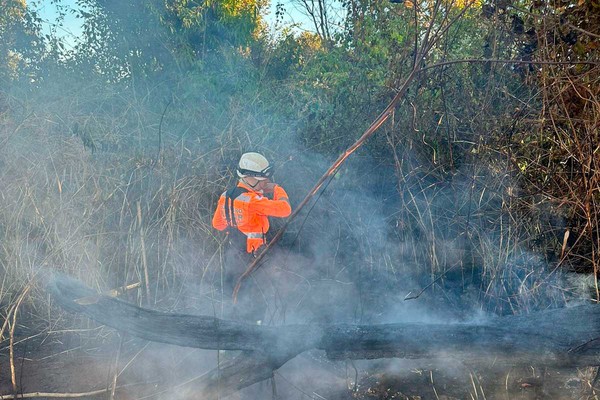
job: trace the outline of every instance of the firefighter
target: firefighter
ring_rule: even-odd
[[[266,242],[266,235],[269,229],[269,217],[286,217],[292,213],[287,194],[283,188],[271,181],[273,169],[270,163],[263,155],[253,152],[243,153],[239,161],[237,172],[239,179],[236,186],[223,193],[220,198],[213,216],[212,224],[215,229],[227,232],[225,255],[225,271],[223,285],[226,293],[231,294],[236,281],[258,252],[263,249]],[[261,298],[255,282],[249,282],[245,287],[246,294],[238,293],[238,302],[240,306],[233,317],[257,322],[262,320],[266,306]]]

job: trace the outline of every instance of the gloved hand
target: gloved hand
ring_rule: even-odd
[[[266,194],[273,194],[276,185],[278,184],[271,182],[269,182],[265,184],[263,188],[263,193]]]

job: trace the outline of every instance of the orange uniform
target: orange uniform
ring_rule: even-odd
[[[221,231],[230,228],[236,228],[246,236],[246,251],[251,254],[265,244],[265,235],[269,229],[269,216],[276,217],[286,217],[290,215],[291,209],[287,194],[283,188],[275,184],[273,191],[273,199],[269,199],[259,192],[254,191],[251,187],[240,181],[231,195],[232,201],[228,200],[228,192],[224,192],[220,198],[212,220],[212,224],[214,228]]]

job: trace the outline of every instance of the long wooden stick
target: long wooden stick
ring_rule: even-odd
[[[233,292],[233,300],[236,304],[239,290],[243,281],[257,269],[259,268],[259,263],[268,251],[281,237],[293,219],[298,215],[301,210],[319,190],[327,179],[336,173],[336,172],[349,156],[353,153],[369,138],[374,134],[377,130],[392,114],[397,104],[404,94],[418,73],[431,69],[455,64],[466,63],[486,63],[490,62],[495,63],[540,65],[571,65],[580,64],[598,66],[600,63],[596,62],[564,62],[542,61],[530,61],[505,59],[501,60],[495,59],[467,59],[446,61],[430,65],[431,66],[421,67],[422,59],[424,55],[422,52],[419,56],[421,61],[413,69],[398,92],[390,103],[386,108],[361,136],[358,140],[343,153],[338,158],[319,180],[294,211],[274,237],[266,246],[262,252],[258,255],[239,278]]]
[[[419,71],[420,63],[418,63],[408,76],[403,84],[387,107],[367,129],[353,145],[343,152],[333,164],[318,181],[302,201],[273,238],[266,246],[264,250],[259,254],[247,268],[243,274],[239,277],[233,292],[233,302],[236,303],[239,290],[243,281],[255,271],[259,267],[259,263],[268,251],[281,237],[291,222],[319,190],[328,178],[334,175],[349,156],[353,153],[368,139],[373,135],[392,114],[399,101],[405,94],[410,84],[414,79]]]
[[[345,152],[341,154],[315,185],[302,201],[273,238],[247,268],[245,272],[239,277],[233,292],[233,303],[237,303],[237,296],[242,283],[250,275],[259,267],[260,262],[268,251],[282,236],[291,222],[299,213],[304,206],[312,199],[328,178],[334,175],[348,157],[356,151],[368,139],[373,135],[394,112],[397,105],[408,89],[409,86],[415,78],[422,70],[425,55],[430,51],[433,45],[439,37],[440,31],[436,32],[431,40],[430,35],[432,31],[433,23],[431,23],[427,29],[420,48],[416,42],[414,47],[415,57],[413,67],[410,73],[392,100],[384,110],[371,124],[355,143],[348,148]],[[442,2],[436,0],[432,21],[435,19],[441,3]],[[465,8],[460,15],[465,14],[467,7]],[[474,4],[474,0],[467,5],[469,6]],[[445,32],[448,28],[448,26],[440,32]]]
[[[14,394],[6,395],[0,395],[0,400],[19,399],[44,397],[45,398],[77,398],[94,396],[100,394],[106,393],[109,389],[102,389],[100,390],[92,391],[88,392],[74,393],[56,393],[36,392],[13,395]]]

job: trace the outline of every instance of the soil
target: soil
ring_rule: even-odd
[[[277,398],[286,400],[301,399],[353,400],[398,399],[503,399],[522,400],[545,399],[598,399],[591,386],[596,370],[592,368],[584,370],[547,370],[531,368],[514,368],[500,373],[484,374],[457,364],[441,368],[419,369],[419,361],[389,360],[361,361],[330,361],[320,351],[310,351],[296,357],[275,373],[274,379],[254,385],[230,397],[230,399],[260,400]],[[80,344],[75,340],[57,340],[25,346],[26,341],[16,347],[15,367],[18,393],[48,392],[55,393],[80,393],[110,388],[114,379],[115,370],[119,371],[115,399],[131,400],[154,399],[178,399],[178,387],[219,365],[217,351],[205,351],[142,341],[134,338],[124,337],[119,354],[120,338],[114,333],[108,337]],[[4,349],[0,364],[0,394],[12,394],[9,358]],[[108,399],[110,391],[86,398]]]

